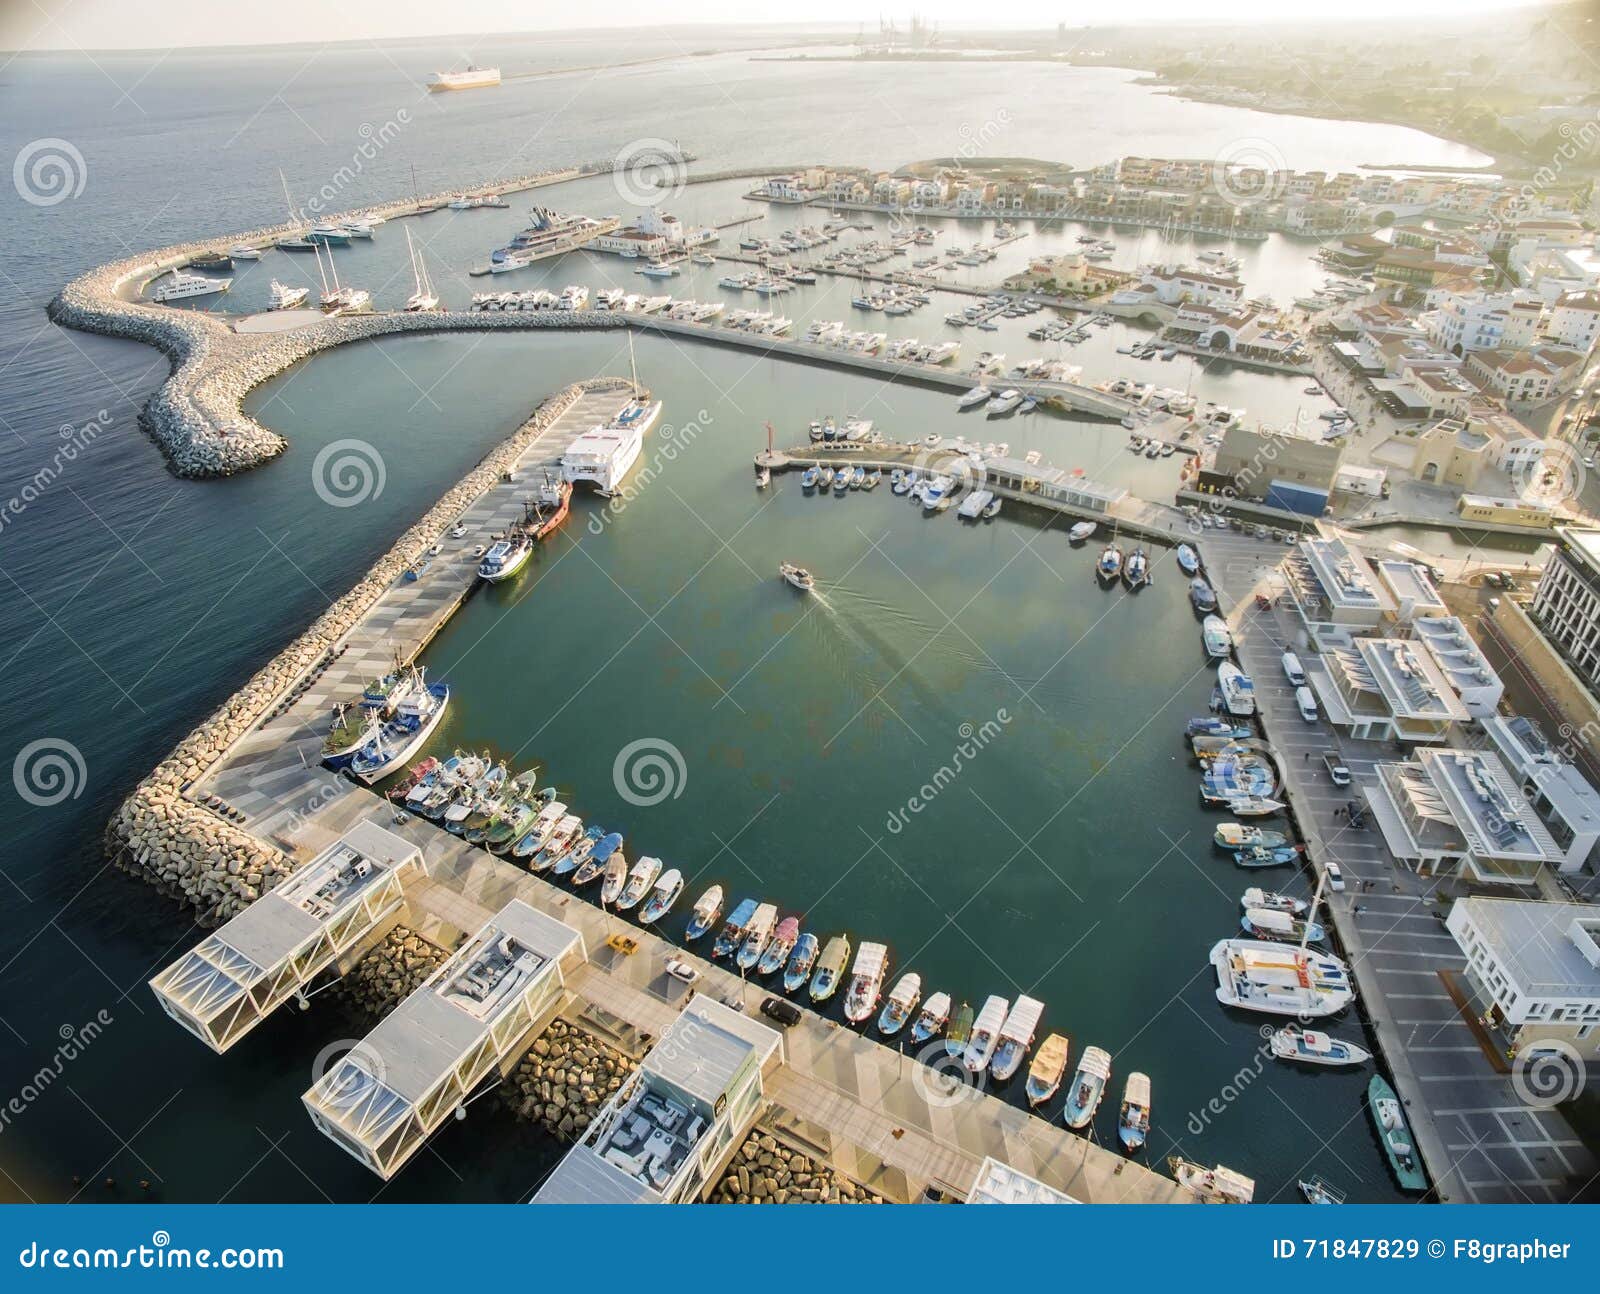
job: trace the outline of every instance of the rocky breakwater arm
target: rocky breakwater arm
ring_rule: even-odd
[[[631,385],[625,378],[602,378],[572,385],[546,400],[522,426],[490,453],[400,538],[363,578],[181,742],[131,793],[107,824],[106,843],[112,861],[195,909],[202,924],[221,924],[289,875],[298,863],[288,855],[190,799],[189,789],[306,676],[325,664],[338,644],[383,594],[443,534],[466,507],[514,466],[528,446],[587,390],[623,390]]]

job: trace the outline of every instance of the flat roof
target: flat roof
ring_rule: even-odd
[[[1547,800],[1556,814],[1575,832],[1600,832],[1600,794],[1579,769],[1551,746],[1535,721],[1519,716],[1503,716],[1496,714],[1483,717],[1479,722],[1496,747],[1516,771],[1533,784],[1538,794]]]
[[[778,1032],[704,994],[696,994],[646,1057],[642,1067],[712,1107],[726,1093],[740,1069],[753,1054],[759,1068],[782,1044]]]
[[[1442,614],[1445,606],[1431,578],[1414,562],[1397,559],[1383,559],[1376,564],[1381,580],[1399,601],[1411,601],[1415,606],[1424,604],[1438,608]]]
[[[1588,565],[1593,572],[1600,573],[1600,528],[1564,526],[1557,530],[1565,548]]]
[[[1443,722],[1462,721],[1470,716],[1450,683],[1428,652],[1412,640],[1356,638],[1351,647],[1360,657],[1374,688],[1380,693],[1388,709],[1396,717]]]
[[[1457,900],[1517,992],[1524,996],[1600,999],[1600,970],[1574,938],[1574,927],[1585,928],[1590,951],[1594,949],[1593,934],[1600,929],[1600,905],[1471,896]]]
[[[1099,499],[1108,504],[1117,502],[1128,494],[1126,488],[1097,482],[1076,472],[1043,463],[1032,464],[1013,457],[986,457],[981,459],[982,466],[988,473],[1002,473],[1031,480],[1060,489],[1074,491],[1082,495]]]
[[[1474,856],[1555,864],[1565,856],[1529,806],[1498,755],[1488,751],[1422,747],[1416,751],[1416,758],[1422,765]]]
[[[1315,537],[1301,540],[1297,548],[1320,587],[1325,600],[1335,609],[1382,612],[1396,610],[1394,600],[1377,580],[1372,565],[1364,555],[1340,538]]]
[[[1441,615],[1415,617],[1412,628],[1435,664],[1458,693],[1501,684],[1500,679],[1460,619],[1454,616]]]
[[[966,1198],[969,1204],[1076,1204],[1080,1201],[992,1157],[986,1157]]]

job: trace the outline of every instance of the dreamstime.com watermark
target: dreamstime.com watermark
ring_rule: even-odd
[[[1271,1040],[1279,1027],[1264,1023],[1259,1029],[1260,1043],[1255,1049],[1249,1062],[1242,1066],[1199,1108],[1190,1112],[1186,1124],[1187,1131],[1194,1136],[1199,1136],[1249,1090],[1265,1071],[1272,1057]]]
[[[59,428],[57,444],[48,461],[29,478],[14,495],[0,504],[0,533],[27,510],[30,505],[44,496],[64,474],[69,466],[98,439],[99,435],[111,426],[112,419],[108,410],[100,409],[92,419],[77,428],[68,422]]]
[[[19,1118],[61,1078],[68,1065],[77,1059],[113,1022],[114,1018],[109,1010],[102,1008],[92,1019],[80,1025],[62,1024],[58,1031],[59,1043],[48,1062],[39,1068],[0,1109],[0,1134],[9,1128],[14,1120]]]
[[[86,762],[77,747],[65,739],[47,737],[31,741],[20,749],[14,759],[12,769],[14,790],[23,801],[36,807],[47,808],[80,796],[87,782]]]
[[[407,108],[399,108],[391,119],[376,127],[368,122],[362,122],[357,131],[359,141],[348,162],[338,167],[297,212],[301,219],[308,220],[321,215],[332,207],[346,190],[363,174],[368,164],[376,160],[385,148],[395,140],[412,119]]]
[[[41,1246],[38,1241],[32,1241],[18,1253],[18,1265],[25,1270],[130,1270],[143,1269],[166,1270],[282,1270],[286,1264],[282,1248],[264,1247],[249,1248],[225,1247],[220,1249],[175,1247],[167,1230],[158,1229],[152,1233],[149,1243],[129,1248]]]
[[[619,796],[634,807],[651,807],[682,795],[687,783],[687,766],[681,751],[671,742],[661,738],[647,737],[632,741],[618,752],[613,765],[613,784]]]
[[[687,169],[682,152],[670,142],[660,138],[646,137],[631,141],[622,148],[613,160],[613,184],[618,194],[625,202],[635,206],[657,206],[675,199],[683,190],[687,182]]]
[[[890,834],[898,835],[914,816],[918,815],[943,793],[996,737],[1000,736],[1013,718],[1003,706],[996,711],[995,716],[976,727],[969,722],[963,722],[956,731],[960,740],[945,763],[900,807],[893,810],[887,816],[885,827]]]
[[[611,521],[620,516],[639,495],[654,482],[666,465],[674,461],[691,447],[702,432],[711,426],[715,420],[706,409],[699,409],[690,421],[677,425],[665,425],[653,437],[653,450],[649,460],[642,468],[629,474],[628,482],[606,499],[602,507],[589,515],[586,526],[591,534],[599,535]]]
[[[386,481],[386,467],[380,452],[368,442],[351,438],[330,442],[318,452],[312,463],[312,480],[314,489],[319,498],[330,506],[340,508],[354,507],[381,497]]]

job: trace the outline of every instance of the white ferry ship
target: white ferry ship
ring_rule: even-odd
[[[581,434],[573,440],[562,457],[562,477],[569,482],[590,482],[601,494],[609,495],[617,490],[640,455],[645,434],[660,416],[662,402],[633,399],[611,424],[596,427]]]
[[[470,63],[465,70],[457,72],[435,72],[426,85],[430,91],[452,91],[497,86],[502,82],[500,68],[478,68]]]

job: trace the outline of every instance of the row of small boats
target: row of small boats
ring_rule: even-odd
[[[368,684],[357,704],[337,706],[321,752],[324,764],[368,784],[383,779],[413,757],[441,722],[451,696],[449,684],[428,681],[423,667],[399,667]]]
[[[852,469],[844,466],[836,468],[820,465],[812,465],[804,470],[801,479],[802,488],[807,491],[816,490],[820,493],[825,493],[831,489],[837,493],[843,493],[849,490],[873,490],[882,480],[881,470],[875,468],[871,473],[859,465]]]

